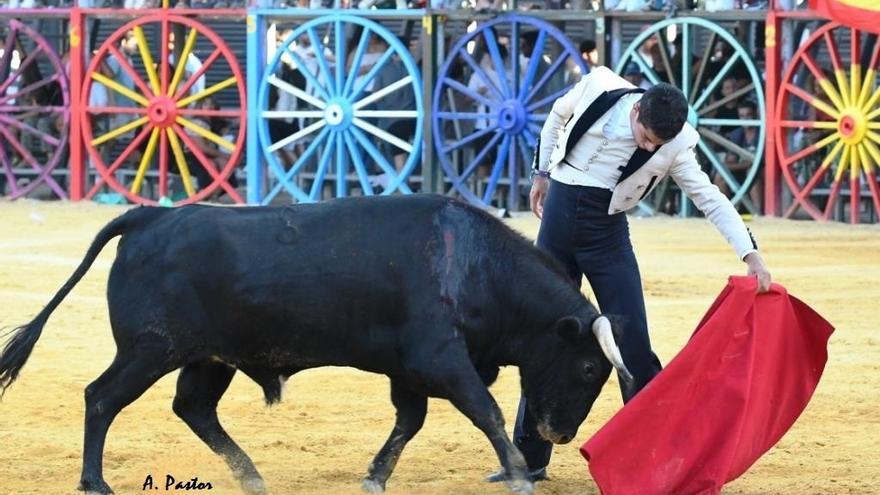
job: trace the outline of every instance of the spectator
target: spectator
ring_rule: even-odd
[[[103,84],[93,80],[91,83],[91,88],[88,97],[88,107],[92,108],[105,107],[111,106],[113,96]],[[92,137],[96,138],[104,134],[109,131],[109,119],[110,115],[105,113],[90,113],[90,118],[92,129]],[[107,64],[106,57],[99,65],[97,72],[109,78],[113,79],[113,74],[110,68]],[[65,73],[69,79],[70,75],[70,52],[68,51],[62,55],[61,61],[64,67]],[[105,161],[110,147],[105,143],[98,152],[104,157]],[[95,169],[94,161],[90,155],[88,158],[91,170]],[[133,153],[129,160],[134,160],[138,158],[138,153]],[[90,60],[86,60],[85,63],[88,64]]]
[[[300,89],[305,89],[307,85],[304,75],[299,71],[295,70],[295,62],[288,53],[283,53],[275,76],[286,83]],[[301,119],[290,118],[268,119],[268,126],[271,142],[275,143],[284,139],[298,131],[301,127]],[[269,85],[269,107],[276,111],[296,111],[299,106],[299,99],[288,91],[279,89],[274,85]],[[283,165],[287,169],[296,163],[298,142],[291,142],[277,151]],[[272,43],[275,48],[282,46],[286,39],[292,35],[293,30],[288,28],[281,30],[269,29],[273,35]]]
[[[113,74],[112,78],[126,88],[137,93],[141,92],[135,88],[135,83],[133,77],[121,67],[124,60],[131,68],[135,67],[134,57],[138,52],[138,43],[133,30],[129,30],[124,35],[119,45],[119,52],[125,59],[121,61],[115,56],[108,53],[105,59],[109,69]],[[136,102],[123,94],[117,94],[114,99],[115,106],[129,108],[141,106]],[[113,116],[113,127],[120,127],[135,119],[135,114],[131,113],[120,113]],[[132,138],[134,131],[127,132],[125,137]]]
[[[190,138],[195,147],[208,159],[209,163],[219,173],[228,161],[228,156],[221,151],[217,145],[203,137],[195,131],[184,127],[185,132]],[[213,182],[213,178],[201,161],[196,157],[195,150],[187,148],[184,156],[191,175],[197,179],[197,189],[203,189]],[[206,131],[212,130],[208,118],[199,116],[189,116],[188,120]],[[198,108],[205,110],[210,110],[211,101],[207,98],[193,104]]]
[[[475,0],[475,4],[474,9],[478,12],[495,12],[499,11],[503,9],[503,0]]]
[[[185,84],[187,80],[197,73],[202,66],[202,63],[198,56],[192,50],[186,59],[184,67],[184,72],[185,76],[181,84]],[[198,94],[206,88],[206,75],[203,73],[190,88],[190,94]],[[175,36],[173,32],[169,32],[169,40],[168,44],[169,54],[169,63],[176,66],[175,41]]]
[[[129,30],[124,35],[119,44],[119,52],[124,57],[124,61],[133,68],[135,68],[134,57],[138,52],[138,43],[133,30]],[[131,90],[135,90],[135,82],[131,75],[122,68],[122,62],[114,56],[108,55],[106,58],[107,64],[113,74],[113,78],[122,85]],[[134,106],[134,102],[128,98],[116,102],[118,106]]]
[[[473,130],[473,121],[469,119],[444,119],[441,135],[447,144],[451,141],[458,141]],[[473,106],[472,100],[463,92],[452,89],[447,85],[440,103],[442,111],[466,111]],[[461,56],[453,56],[448,67],[447,77],[463,85],[467,85],[468,77],[465,72],[466,63]],[[451,53],[454,42],[452,36],[446,35],[444,39],[444,47],[445,53]]]
[[[725,104],[714,110],[713,114],[713,118],[720,119],[737,119],[739,114],[738,111],[738,98],[734,98],[727,101]],[[722,82],[721,87],[716,94],[716,101],[726,98],[733,94],[737,89],[737,81],[732,77],[727,77]]]
[[[317,82],[323,85],[327,82],[322,71],[319,68],[318,55],[307,34],[302,34],[288,47],[289,51],[296,55],[302,63],[301,67],[293,57],[285,53],[282,56],[282,61],[288,64],[299,71],[303,76],[306,81],[305,92],[311,95],[318,95],[318,90],[314,83],[304,74],[311,74]],[[331,70],[335,64],[335,60],[334,56],[326,46],[322,55],[327,62]]]
[[[587,67],[588,71],[592,71],[598,64],[598,52],[596,48],[596,43],[591,39],[586,39],[580,43],[580,55],[581,59]],[[565,78],[564,85],[576,84],[582,76],[582,71],[575,58],[567,57],[565,64]]]
[[[658,41],[658,36],[654,34],[645,39],[638,48],[637,53],[641,58],[648,68],[657,69],[663,64]],[[652,25],[646,24],[640,29],[640,33],[643,33],[649,29]]]
[[[390,93],[374,103],[377,110],[416,110],[415,95],[410,84]],[[410,143],[415,135],[415,119],[409,118],[381,118],[378,123],[378,127],[399,138]],[[376,86],[380,88],[387,87],[408,76],[407,70],[399,56],[395,54],[381,70],[376,78]],[[405,164],[408,152],[388,143],[389,155],[393,157],[394,167],[398,172],[402,170]],[[405,46],[409,46],[409,40],[403,38],[399,39]],[[389,44],[382,38],[380,44],[387,49]]]
[[[520,80],[524,81],[531,61],[533,57],[537,57],[537,69],[530,83],[537,84],[550,68],[550,64],[545,59],[543,53],[535,53],[538,31],[529,31],[521,34],[520,39]],[[539,101],[550,95],[557,93],[563,89],[565,75],[564,71],[557,71],[557,73],[552,75],[537,92],[531,101]],[[551,101],[542,107],[536,108],[535,111],[539,113],[548,111],[553,102]]]
[[[509,58],[508,51],[504,46],[499,44],[498,49],[506,71],[503,76],[498,74],[490,54],[484,50],[480,63],[482,74],[476,71],[471,75],[467,86],[472,91],[490,100],[499,100],[500,98],[495,92],[504,87],[500,77],[506,77],[508,84],[512,84],[513,75],[508,68],[509,64],[507,62]],[[478,118],[474,120],[474,131],[479,132],[490,128],[490,106],[476,99],[476,113],[486,115],[486,118]],[[472,141],[472,148],[475,155],[480,153],[488,144],[493,136],[491,131]],[[494,163],[495,153],[494,148],[486,154],[484,163]],[[480,175],[486,175],[491,168],[484,165],[479,168]]]
[[[126,9],[154,8],[160,5],[160,2],[157,0],[123,0],[123,7]]]
[[[417,67],[421,67],[423,52],[422,54],[423,44],[423,40],[418,37],[414,36],[414,37],[409,38],[407,45],[408,50],[410,54],[413,58]],[[401,39],[405,39],[403,36]]]
[[[645,11],[651,9],[651,3],[647,0],[605,0],[605,10],[623,10],[631,12]]]
[[[369,72],[387,49],[387,45],[381,37],[375,34],[371,33],[365,53],[362,55],[359,67],[351,67],[354,62],[355,53],[353,50],[349,55],[349,59],[347,64],[349,67],[349,72],[353,70],[358,71],[352,88],[358,87],[364,79],[365,75]],[[363,87],[362,95],[365,96],[373,92],[376,85],[375,77]]]
[[[811,103],[798,98],[792,98],[789,103],[794,119],[810,122],[824,122],[835,121],[836,119],[815,107]],[[803,127],[794,132],[792,145],[795,150],[805,148],[827,136],[827,130],[810,127]],[[804,181],[816,171],[824,157],[821,153],[813,153],[804,158],[805,167],[797,167],[808,174]],[[822,88],[819,79],[809,75],[800,84],[804,84],[809,94],[816,95],[826,95]],[[833,70],[829,67],[819,67],[823,74],[833,74]]]
[[[96,81],[92,81],[91,88],[88,99],[88,106],[91,108],[105,108],[115,104],[115,92],[111,93],[104,85]],[[109,114],[99,113],[94,113],[92,116],[93,136],[97,137],[109,130]],[[115,76],[104,58],[99,64],[97,72],[102,75],[111,79]]]
[[[744,184],[754,160],[761,160],[761,157],[755,156],[758,146],[759,131],[757,126],[741,126],[736,128],[728,135],[728,139],[737,146],[750,153],[753,158],[738,153],[733,150],[727,150],[724,161],[725,165],[739,184]],[[741,99],[737,105],[738,119],[743,120],[754,120],[757,116],[757,105],[749,99]],[[763,187],[761,174],[759,169],[752,184],[749,188],[749,197],[757,209],[761,211]],[[716,173],[713,182],[718,186],[722,193],[729,197],[731,193],[731,189],[720,173]]]
[[[581,56],[590,71],[599,65],[597,43],[592,39],[586,39],[581,42],[579,47]]]
[[[734,98],[728,100],[722,105],[716,108],[709,114],[711,118],[735,121],[738,119],[737,105],[741,98]],[[728,77],[723,79],[720,86],[716,89],[715,93],[711,98],[713,102],[717,102],[730,96],[736,91],[736,80],[732,77]],[[709,127],[713,131],[726,138],[730,136],[727,135],[737,126],[725,125],[714,125]],[[698,150],[698,155],[702,164],[704,165],[706,173],[713,177],[713,173],[717,173],[712,170],[711,163],[704,155],[702,150]],[[721,159],[727,152],[726,148],[716,143],[709,145]]]
[[[646,90],[653,86],[652,84],[645,79],[637,64],[633,62],[631,62],[626,65],[623,77],[632,84],[638,87]]]
[[[703,82],[701,80],[701,88],[708,84],[715,75],[719,73],[733,56],[735,51],[726,41],[720,40],[715,43],[712,55],[706,65]],[[735,89],[744,86],[749,83],[750,77],[748,70],[742,61],[738,61],[729,69],[731,70],[724,77],[735,79]]]
[[[232,120],[224,117],[216,116],[208,117],[209,129],[211,132],[219,136],[224,140],[230,143],[235,143],[236,139],[235,131]],[[204,99],[202,108],[206,110],[219,111],[220,107],[214,99],[210,96]],[[234,170],[227,180],[230,185],[234,188],[238,186],[238,178]],[[226,148],[217,146],[217,150],[228,160],[233,151]],[[226,163],[224,160],[224,167]]]

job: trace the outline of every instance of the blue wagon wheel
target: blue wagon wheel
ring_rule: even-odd
[[[644,31],[630,44],[616,67],[618,74],[637,73],[649,83],[667,82],[681,89],[690,105],[688,121],[700,134],[699,148],[701,157],[710,163],[719,186],[725,189],[734,204],[741,203],[753,213],[760,213],[759,208],[750,198],[748,193],[756,178],[763,160],[766,118],[762,80],[749,52],[722,26],[700,18],[685,17],[662,20]],[[653,194],[654,198],[642,202],[639,207],[650,214],[676,198],[663,198],[666,187],[662,186]],[[753,115],[745,119],[737,115],[737,101],[749,100],[755,105]],[[738,133],[744,133],[746,128],[752,137],[750,146],[743,146],[741,138],[731,138]],[[679,213],[687,215],[687,199],[682,193]],[[733,164],[746,169],[735,174],[730,171]]]
[[[440,161],[452,189],[473,204],[504,206],[513,209],[519,209],[520,185],[527,176],[542,126],[555,100],[566,93],[588,70],[576,49],[561,31],[543,21],[521,15],[505,15],[483,24],[460,39],[451,50],[440,71],[433,95],[433,122],[434,144]],[[508,185],[507,198],[499,201],[496,195],[501,185]]]
[[[311,202],[321,199],[325,184],[335,182],[333,195],[339,197],[348,195],[353,184],[366,195],[411,192],[407,180],[419,162],[422,138],[423,104],[419,71],[407,47],[385,28],[373,21],[349,15],[333,14],[317,18],[300,25],[280,45],[264,71],[258,94],[260,120],[258,135],[273,181],[262,201],[269,203],[282,191],[286,191],[298,201]],[[270,108],[270,88],[276,88],[278,97],[288,98],[292,105],[284,109]],[[303,76],[305,87],[301,87],[283,77],[285,66]],[[279,157],[285,149],[293,155],[286,164]],[[269,128],[282,122],[283,134]]]

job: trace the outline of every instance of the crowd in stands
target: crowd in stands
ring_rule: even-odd
[[[519,6],[534,4],[544,9],[565,9],[598,10],[602,7],[607,11],[696,10],[714,11],[740,9],[767,9],[770,0],[530,0],[517,2]],[[446,9],[473,9],[479,11],[500,11],[512,9],[512,2],[508,0],[266,0],[265,5],[275,7],[323,8],[390,9],[423,8]],[[133,9],[162,7],[162,0],[0,0],[0,8],[22,8],[70,7],[75,4],[87,8],[120,8]],[[171,7],[200,9],[215,8],[242,8],[263,3],[258,0],[170,0]],[[783,8],[794,8],[806,3],[802,0],[780,0]]]
[[[162,0],[0,0],[0,8],[28,9],[43,8],[69,8],[75,5],[84,8],[120,8],[129,9],[158,8],[162,7]],[[246,8],[249,4],[247,0],[169,0],[170,7],[177,8],[207,9],[230,8]]]

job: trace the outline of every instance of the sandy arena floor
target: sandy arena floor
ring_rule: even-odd
[[[726,488],[727,494],[880,494],[880,336],[877,332],[880,315],[880,227],[760,219],[751,223],[775,279],[826,317],[837,329],[830,342],[830,359],[822,381],[808,409],[782,441],[741,478]],[[252,457],[273,494],[356,494],[366,467],[389,433],[394,418],[386,378],[348,369],[329,368],[298,374],[289,384],[283,404],[267,409],[258,386],[238,374],[220,405],[220,416],[229,432]],[[80,477],[84,387],[105,369],[114,354],[104,295],[107,273],[115,252],[115,242],[106,248],[89,273],[53,315],[21,377],[0,403],[0,494],[72,494]],[[743,274],[745,268],[706,220],[631,219],[632,231],[642,270],[655,348],[665,364],[680,349],[730,274]],[[0,206],[0,329],[26,323],[44,306],[78,264],[97,229],[124,209],[97,205],[1,201]],[[140,492],[147,474],[163,480],[165,475],[211,482],[215,493],[241,493],[225,465],[170,411],[177,373],[167,376],[118,416],[108,437],[104,466],[105,478],[119,494]],[[503,486],[486,485],[480,479],[498,466],[487,439],[446,402],[431,400],[426,426],[406,449],[388,486],[388,493],[445,494],[508,493]],[[598,494],[577,448],[621,406],[616,383],[609,382],[574,443],[556,448],[548,482],[538,484],[537,494]],[[492,390],[512,426],[518,394],[516,369],[505,369]],[[527,216],[510,222],[531,237],[536,233],[537,221]]]

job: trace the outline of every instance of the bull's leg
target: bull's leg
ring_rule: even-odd
[[[369,467],[367,475],[363,482],[362,486],[365,491],[373,493],[379,493],[384,491],[386,482],[393,471],[404,447],[415,435],[421,428],[424,422],[427,408],[427,396],[423,394],[417,394],[404,387],[401,383],[391,380],[391,399],[396,409],[396,421],[390,436]]]
[[[249,493],[259,494],[266,493],[265,483],[249,457],[231,438],[220,424],[217,414],[217,404],[229,386],[236,370],[222,363],[207,361],[185,365],[178,378],[176,395],[173,404],[173,410],[208,447],[223,458],[244,490]]]
[[[82,476],[78,489],[88,493],[105,494],[114,493],[103,479],[102,468],[102,459],[106,435],[111,423],[121,410],[139,397],[162,376],[177,367],[168,365],[165,354],[138,349],[138,355],[117,355],[110,367],[97,379],[86,387],[85,394],[86,409]]]
[[[503,416],[500,409],[481,378],[472,365],[466,350],[462,347],[447,346],[441,354],[432,359],[432,363],[444,363],[440,366],[433,367],[429,372],[432,382],[456,408],[472,421],[474,425],[487,436],[495,450],[501,464],[508,475],[507,483],[510,489],[516,493],[531,494],[533,490],[533,483],[526,477],[527,467],[523,455],[514,445],[506,433]]]

